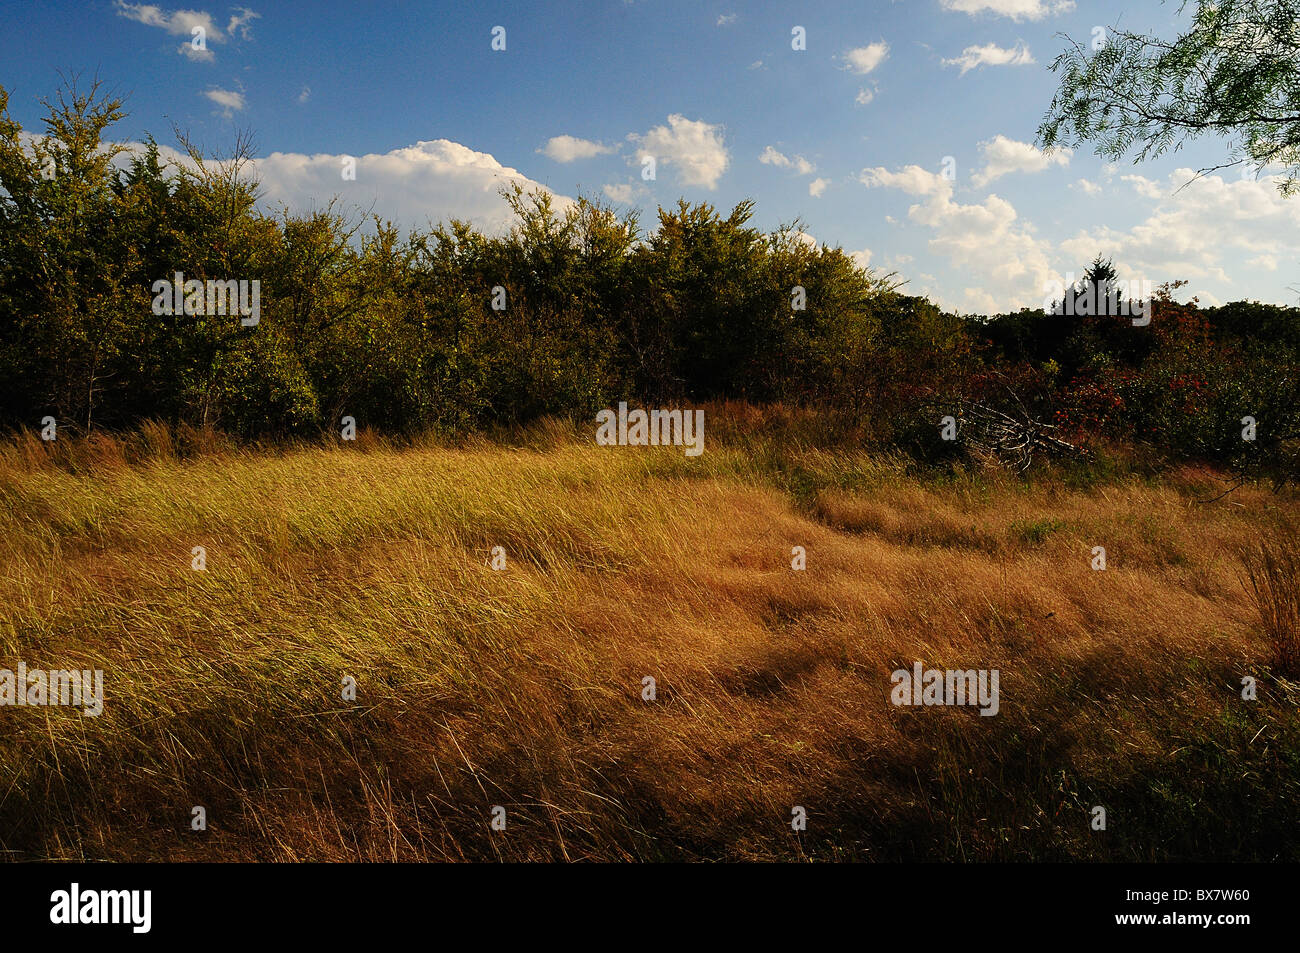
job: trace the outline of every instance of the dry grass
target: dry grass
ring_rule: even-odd
[[[1293,531],[1272,539],[1263,539],[1248,547],[1242,557],[1249,586],[1255,598],[1261,624],[1273,647],[1275,663],[1281,671],[1293,675],[1300,673],[1300,535]]]
[[[922,481],[890,461],[732,428],[697,460],[671,449],[596,448],[555,424],[502,443],[247,452],[161,432],[71,449],[55,467],[29,439],[0,450],[0,667],[103,668],[107,702],[98,720],[64,708],[0,708],[0,846],[10,857],[142,859],[1297,859],[1294,813],[1300,745],[1294,696],[1270,671],[1271,656],[1233,553],[1277,532],[1296,499],[1249,488],[1213,506],[1196,505],[1213,474],[1186,472],[1158,482],[1127,478],[1078,490],[1049,475],[1028,484],[985,473]],[[891,706],[889,672],[917,661],[943,668],[999,668],[1002,712]],[[210,830],[190,831],[191,806],[207,807]],[[1091,806],[1107,807],[1109,830],[1089,830]],[[1259,679],[1259,701],[1240,699],[1242,676]],[[791,831],[791,806],[807,807],[808,831]],[[807,571],[790,570],[791,547],[807,547]],[[489,829],[492,806],[507,808],[507,831]],[[1107,547],[1108,571],[1089,568],[1094,545]],[[190,569],[192,546],[207,548],[207,572]],[[345,674],[360,685],[355,704],[339,695]],[[509,554],[505,572],[487,565],[495,545]],[[641,700],[644,676],[657,679],[657,701]]]

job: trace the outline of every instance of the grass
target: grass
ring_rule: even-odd
[[[702,458],[668,448],[601,448],[564,423],[453,443],[241,450],[203,435],[148,434],[52,448],[22,437],[0,449],[0,667],[103,668],[106,708],[97,720],[65,708],[0,708],[0,847],[10,859],[325,860],[1264,860],[1300,858],[1293,818],[1300,786],[1300,718],[1235,553],[1283,535],[1296,498],[1249,487],[1214,505],[1197,505],[1217,475],[1193,468],[1149,478],[1042,473],[1030,481],[972,470],[931,479],[899,461],[822,440],[803,421],[720,407]],[[1001,712],[891,706],[889,672],[918,662],[938,668],[999,668]],[[193,806],[207,808],[208,830],[190,830]],[[1089,829],[1095,805],[1107,808],[1107,831]],[[807,808],[807,831],[790,828],[794,805]],[[506,831],[491,830],[492,806],[506,807]],[[191,570],[192,547],[206,548],[207,571]],[[1241,698],[1243,676],[1258,680],[1258,700]],[[506,570],[489,568],[491,547],[506,549]],[[807,570],[791,571],[793,547],[806,548]],[[1090,569],[1096,545],[1107,549],[1107,571]],[[356,702],[341,698],[344,676],[357,679]],[[656,679],[656,701],[642,700],[644,677]]]
[[[1255,598],[1262,628],[1272,644],[1277,667],[1290,672],[1300,671],[1300,533],[1291,532],[1260,540],[1247,547],[1242,556],[1247,582]]]

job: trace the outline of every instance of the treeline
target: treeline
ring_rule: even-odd
[[[1174,455],[1233,461],[1266,447],[1275,458],[1300,430],[1300,311],[1251,303],[1206,310],[1174,303],[1167,285],[1143,328],[1118,315],[1071,316],[1032,311],[977,320],[946,313],[835,249],[810,245],[797,222],[767,234],[751,226],[752,202],[723,215],[706,203],[659,209],[654,229],[591,198],[560,209],[546,192],[505,191],[515,222],[508,235],[486,235],[461,220],[406,234],[383,220],[364,231],[333,206],[306,214],[261,213],[246,141],[226,161],[210,161],[183,139],[190,161],[168,166],[151,140],[140,153],[121,154],[104,133],[121,115],[121,104],[92,90],[63,92],[51,103],[41,136],[25,136],[0,100],[0,417],[10,427],[36,427],[48,415],[73,432],[131,428],[147,420],[220,429],[243,437],[270,438],[338,429],[343,416],[384,433],[476,428],[555,415],[587,418],[623,399],[657,407],[726,398],[821,407],[864,441],[931,455],[956,452],[939,441],[938,418],[972,399],[1052,422],[1071,438],[1135,441]],[[250,326],[235,315],[155,307],[157,281],[258,281],[258,323]],[[1258,420],[1259,441],[1243,441],[1241,417]]]

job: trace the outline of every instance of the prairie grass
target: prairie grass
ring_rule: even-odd
[[[1028,481],[978,470],[932,477],[819,432],[814,422],[719,407],[701,458],[670,448],[596,448],[585,430],[559,421],[484,438],[242,450],[210,435],[154,429],[54,448],[26,435],[0,447],[0,667],[104,669],[106,704],[99,719],[65,708],[0,708],[0,848],[9,859],[290,860],[1297,860],[1300,734],[1295,687],[1282,676],[1237,554],[1287,531],[1296,497],[1248,487],[1213,505],[1199,505],[1217,474],[1194,469],[1091,481],[1046,471]],[[1001,670],[1001,712],[891,706],[890,672],[913,665]],[[192,806],[207,808],[209,830],[190,830]],[[1107,548],[1107,571],[1090,569],[1092,546]],[[808,830],[791,830],[792,806],[807,808]],[[1106,807],[1108,830],[1090,830],[1090,810]],[[506,808],[507,830],[490,829],[492,806]],[[1258,700],[1241,699],[1242,677],[1257,679]],[[806,547],[807,570],[791,571],[794,546]],[[492,546],[507,552],[505,571],[489,568]],[[190,568],[194,546],[206,548],[206,572]],[[643,677],[656,679],[657,700],[642,700]],[[355,703],[340,696],[347,675],[357,680]]]
[[[1274,538],[1265,538],[1248,547],[1242,555],[1247,580],[1257,605],[1262,628],[1272,644],[1275,663],[1280,670],[1293,675],[1300,672],[1300,535],[1293,531]]]

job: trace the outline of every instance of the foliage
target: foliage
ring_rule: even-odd
[[[1038,131],[1042,145],[1094,143],[1099,153],[1117,159],[1133,151],[1139,160],[1162,155],[1190,138],[1210,133],[1231,139],[1232,159],[1223,165],[1251,162],[1258,169],[1277,164],[1286,170],[1280,189],[1290,195],[1300,186],[1300,7],[1298,0],[1198,0],[1187,31],[1170,41],[1113,27],[1088,47],[1074,40],[1051,66],[1061,76],[1060,86]],[[1184,0],[1180,12],[1190,5]]]
[[[619,401],[664,406],[720,400],[816,409],[835,418],[832,428],[874,446],[902,447],[932,462],[961,457],[966,447],[940,438],[939,420],[974,401],[991,414],[1054,425],[1063,440],[1132,442],[1156,460],[1201,458],[1288,480],[1300,453],[1300,310],[1243,302],[1212,309],[1175,302],[1176,281],[1157,292],[1145,326],[1107,306],[1078,315],[1065,305],[984,319],[963,318],[900,291],[896,278],[861,268],[842,249],[816,245],[797,220],[766,234],[753,226],[754,204],[744,200],[726,215],[705,202],[658,209],[655,229],[588,197],[572,202],[514,186],[502,192],[515,218],[510,231],[492,236],[456,220],[403,236],[390,221],[354,222],[333,205],[302,214],[260,212],[251,140],[241,136],[228,159],[209,159],[180,134],[184,152],[170,163],[153,140],[128,155],[104,138],[122,103],[74,83],[49,106],[44,135],[28,137],[7,114],[7,95],[0,91],[0,416],[11,427],[35,427],[47,414],[72,433],[138,428],[148,421],[261,439],[337,430],[348,416],[364,429],[392,434],[483,429],[553,416],[584,420]],[[232,314],[154,314],[152,285],[179,272],[185,279],[260,282],[260,321],[249,327]],[[1104,300],[1119,278],[1115,264],[1098,256],[1072,290]],[[1259,422],[1255,441],[1241,439],[1245,416]]]

